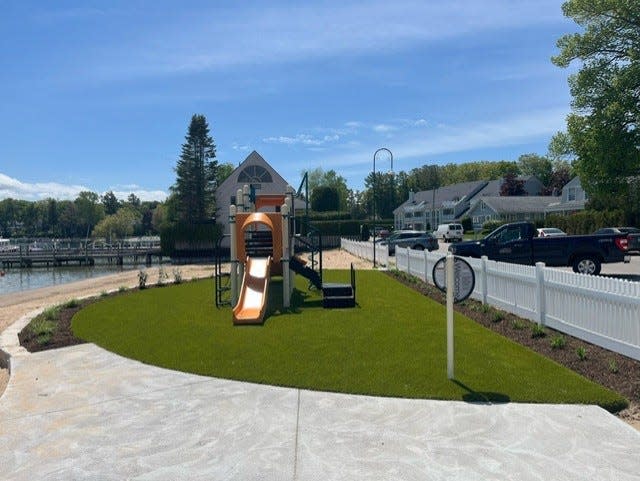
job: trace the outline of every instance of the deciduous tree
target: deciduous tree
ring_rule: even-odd
[[[638,202],[628,201],[639,197],[635,181],[640,175],[640,132],[638,128],[640,120],[640,3],[636,0],[568,0],[563,5],[563,13],[583,28],[583,32],[565,35],[558,40],[559,54],[552,59],[557,66],[566,67],[575,61],[579,62],[580,70],[569,78],[573,111],[567,119],[568,130],[572,151],[578,156],[575,165],[583,185],[593,203],[610,208],[623,206],[627,211],[633,210],[638,218]]]

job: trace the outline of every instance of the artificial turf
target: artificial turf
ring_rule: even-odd
[[[626,400],[616,393],[596,384],[540,355],[490,331],[462,315],[455,315],[455,380],[448,380],[446,370],[446,308],[379,272],[363,271],[357,273],[357,307],[350,309],[322,309],[320,293],[306,290],[306,280],[298,277],[291,309],[281,309],[281,282],[272,281],[267,318],[262,326],[233,326],[231,308],[215,308],[213,281],[208,280],[131,292],[105,299],[90,305],[75,315],[72,326],[77,336],[124,356],[167,368],[216,377],[317,390],[385,396],[476,401],[500,401],[597,404],[613,412],[626,407]],[[324,271],[324,281],[348,282],[348,271]]]

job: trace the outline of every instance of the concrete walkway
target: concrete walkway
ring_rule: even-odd
[[[125,479],[154,480],[483,480],[640,480],[640,433],[607,412],[594,406],[538,405],[518,404],[486,405],[437,401],[382,398],[304,391],[209,378],[167,370],[129,360],[89,344],[29,355],[12,339],[21,326],[17,324],[0,335],[0,346],[11,354],[12,375],[6,391],[0,399],[0,479],[22,480]]]

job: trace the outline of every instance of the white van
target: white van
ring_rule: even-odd
[[[439,239],[441,239],[445,242],[453,242],[462,240],[464,231],[462,225],[458,223],[450,223],[446,224],[440,224],[437,229],[433,234]]]

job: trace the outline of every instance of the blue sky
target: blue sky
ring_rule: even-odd
[[[395,172],[425,165],[482,160],[514,160],[524,153],[545,153],[551,136],[563,127],[571,102],[566,78],[570,72],[551,65],[550,57],[556,53],[556,39],[577,27],[561,13],[561,0],[343,1],[185,1],[40,2],[0,1],[0,196],[34,200],[45,198],[73,199],[81,189],[102,193],[112,189],[121,198],[133,192],[144,200],[163,200],[175,179],[174,169],[192,114],[205,114],[217,147],[218,160],[236,165],[255,149],[296,188],[303,171],[314,168],[333,169],[347,179],[349,187],[361,190],[376,150],[383,146],[393,151]],[[377,157],[376,169],[389,169],[387,158]]]

